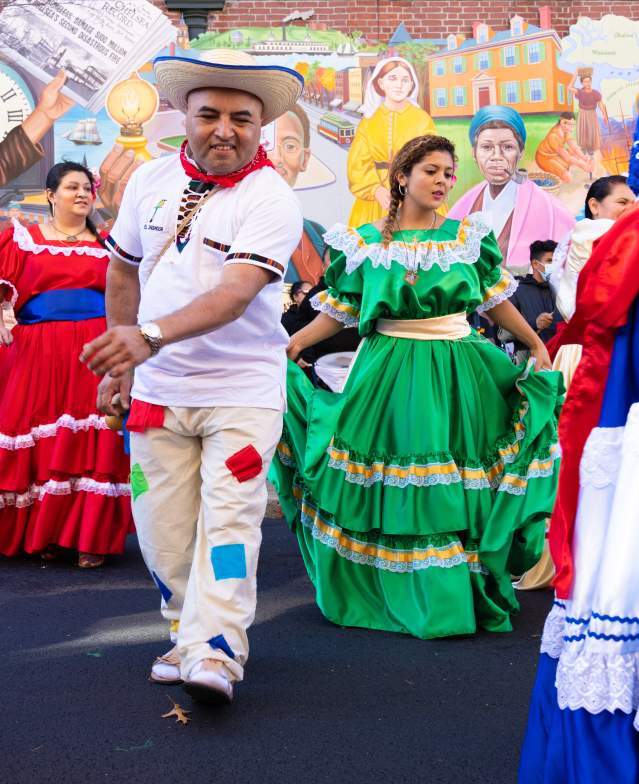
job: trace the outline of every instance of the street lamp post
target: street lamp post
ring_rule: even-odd
[[[207,32],[208,26],[208,16],[209,12],[220,12],[224,10],[225,0],[165,0],[168,11],[177,11],[181,13],[187,26],[190,40],[194,39],[201,34]]]

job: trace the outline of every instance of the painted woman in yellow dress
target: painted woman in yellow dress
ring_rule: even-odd
[[[395,154],[408,141],[419,136],[436,133],[434,122],[428,113],[417,105],[418,83],[416,74],[411,64],[403,58],[395,57],[378,62],[367,88],[364,106],[365,112],[356,133],[348,155],[347,168],[349,188],[355,199],[349,218],[349,225],[355,228],[380,219],[387,213],[390,202],[388,179],[390,163]]]

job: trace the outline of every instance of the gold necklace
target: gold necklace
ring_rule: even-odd
[[[82,240],[78,235],[74,234],[66,234],[58,229],[54,222],[52,220],[51,225],[55,232],[63,237],[63,242],[73,243],[77,244]],[[85,226],[80,233],[86,230],[86,224]]]
[[[413,256],[412,265],[409,264],[408,244],[406,243],[403,231],[400,227],[399,221],[396,216],[396,223],[398,231],[400,234],[402,243],[405,249],[407,269],[404,279],[408,284],[412,286],[416,285],[419,275],[418,271],[417,256],[418,251],[417,244],[413,240]],[[435,228],[437,221],[437,213],[434,213],[434,217],[431,227],[426,231],[431,231]],[[431,243],[428,248],[427,257],[430,252]]]

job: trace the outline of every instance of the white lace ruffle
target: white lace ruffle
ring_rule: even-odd
[[[457,237],[453,240],[438,240],[415,242],[392,241],[386,247],[381,243],[366,243],[356,230],[347,227],[343,224],[336,224],[323,235],[325,242],[336,250],[343,252],[346,258],[346,273],[351,274],[368,258],[374,268],[381,266],[388,270],[394,261],[405,268],[413,270],[418,268],[427,271],[437,264],[444,271],[448,271],[453,264],[474,264],[479,257],[481,241],[491,230],[475,213],[460,222]],[[466,235],[462,240],[461,236],[462,232]]]
[[[357,327],[359,324],[359,319],[353,315],[335,308],[330,301],[326,301],[322,302],[320,298],[320,294],[316,294],[311,298],[310,303],[314,310],[325,313],[335,320],[345,325],[345,327]]]
[[[29,433],[13,436],[0,433],[0,448],[11,450],[25,448],[32,448],[39,439],[55,436],[60,428],[70,429],[75,433],[92,429],[101,430],[108,429],[104,417],[94,414],[82,420],[78,420],[67,414],[63,414],[56,422],[33,427]]]
[[[14,240],[21,250],[34,254],[38,254],[46,251],[54,255],[62,254],[67,257],[74,255],[86,255],[98,258],[107,258],[111,255],[107,249],[90,247],[86,245],[60,246],[37,244],[26,227],[14,218],[12,222],[14,229]]]
[[[22,508],[30,506],[36,501],[40,501],[47,495],[69,495],[75,492],[86,492],[111,497],[130,496],[130,485],[126,483],[118,483],[102,482],[86,477],[62,481],[50,480],[43,484],[33,484],[26,493],[20,493],[4,492],[0,493],[0,509],[11,506]]]
[[[564,633],[566,612],[564,604],[557,601],[555,601],[551,610],[546,619],[542,636],[541,649],[541,653],[545,653],[555,659],[559,659],[564,647]]]
[[[481,313],[489,310],[513,296],[518,287],[518,282],[515,278],[511,276],[511,279],[505,289],[482,303],[476,309],[478,313]]]
[[[583,708],[593,715],[606,711],[612,712],[619,710],[627,714],[636,713],[639,705],[639,653],[613,654],[567,650],[560,656],[556,676],[557,698],[558,704],[561,709],[577,710]],[[639,718],[635,714],[634,725],[639,731]]]
[[[11,307],[14,307],[16,302],[18,298],[18,292],[14,284],[9,281],[4,279],[0,279],[0,285],[4,285],[9,286],[12,291],[10,302]]]
[[[624,441],[625,426],[614,428],[594,428],[591,432],[585,445],[580,464],[580,487],[590,486],[600,489],[616,483],[622,459],[622,445]]]

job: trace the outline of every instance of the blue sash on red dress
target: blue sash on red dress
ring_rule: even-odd
[[[47,291],[34,296],[25,303],[16,314],[17,322],[22,325],[27,325],[53,321],[81,321],[95,318],[106,317],[104,292],[87,288],[63,289]]]

